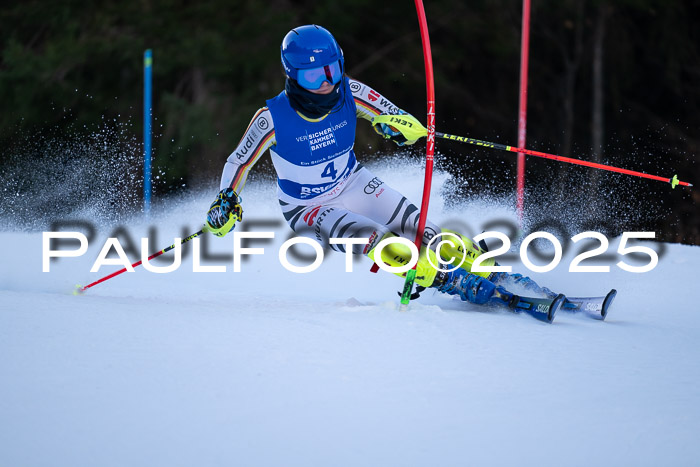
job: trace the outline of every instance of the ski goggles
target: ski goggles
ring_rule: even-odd
[[[342,79],[342,73],[340,65],[338,61],[324,66],[315,68],[298,70],[297,77],[298,84],[307,89],[315,90],[320,88],[324,81],[328,81],[332,86],[336,84]]]

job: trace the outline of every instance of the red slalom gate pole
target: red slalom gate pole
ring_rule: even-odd
[[[75,295],[83,293],[88,289],[125,272],[129,269],[123,267],[122,269],[108,275],[85,286],[77,285],[74,293]],[[147,262],[175,248],[177,244],[173,244],[168,247],[153,254],[147,258]],[[207,230],[206,227],[201,230],[181,240],[180,245],[181,245],[203,234]],[[130,266],[134,268],[142,264],[144,260],[139,260]]]
[[[433,68],[429,34],[424,7],[422,0],[415,0],[415,4],[420,27],[424,58],[426,78],[427,102],[427,136],[425,177],[421,207],[415,242],[420,253],[428,211],[434,159],[435,139],[435,102]],[[416,275],[417,263],[407,274],[401,298],[401,309],[405,310],[409,303]]]
[[[518,135],[518,147],[525,147],[526,141],[527,103],[528,79],[530,23],[530,0],[523,0],[521,43],[520,81],[519,100]],[[522,223],[524,207],[525,164],[525,154],[518,154],[517,165],[516,208],[519,221],[522,228]]]
[[[692,187],[691,183],[679,181],[676,175],[670,178],[653,175],[645,173],[592,162],[555,155],[542,152],[495,143],[471,138],[436,132],[435,136],[441,138],[475,145],[483,147],[496,149],[534,156],[588,167],[650,179],[670,183],[674,189],[677,185]]]

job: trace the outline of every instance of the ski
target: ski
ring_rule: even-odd
[[[607,295],[599,297],[566,297],[563,305],[562,310],[574,313],[584,313],[584,315],[597,320],[604,320],[608,313],[611,305],[616,296],[617,292],[614,288]]]
[[[574,313],[583,313],[584,316],[599,320],[604,320],[617,293],[616,289],[612,289],[607,295],[596,297],[565,297],[561,310]],[[542,287],[530,279],[519,274],[515,274],[501,273],[492,281],[499,285],[511,286],[518,285],[536,294],[541,294],[552,300],[557,298],[561,295],[545,287]]]
[[[497,288],[490,303],[495,303],[506,307],[510,310],[517,313],[525,313],[541,321],[548,323],[552,323],[557,312],[566,301],[566,297],[560,294],[553,298],[541,298],[520,296],[514,294],[510,296],[500,293]]]

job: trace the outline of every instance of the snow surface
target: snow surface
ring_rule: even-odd
[[[700,258],[700,247],[648,244],[664,250],[657,268],[645,274],[626,273],[614,265],[622,258],[612,254],[610,273],[568,273],[573,248],[553,272],[529,275],[540,283],[570,295],[602,295],[614,286],[620,292],[605,323],[560,312],[551,326],[507,311],[480,308],[440,294],[427,293],[406,312],[399,312],[396,292],[404,282],[388,273],[370,274],[368,261],[354,262],[354,273],[345,273],[345,256],[331,252],[318,270],[307,274],[288,273],[279,263],[276,251],[291,234],[278,210],[273,187],[263,183],[245,189],[244,209],[249,231],[275,231],[275,241],[251,243],[266,252],[243,261],[242,272],[234,273],[230,258],[203,264],[226,266],[226,273],[193,273],[191,250],[176,273],[154,274],[141,267],[98,285],[80,297],[71,294],[75,283],[86,284],[119,268],[110,265],[92,274],[88,271],[114,227],[100,229],[84,257],[56,259],[47,274],[42,272],[42,233],[1,232],[0,241],[0,466],[460,466],[471,465],[644,466],[700,464],[700,395],[700,308],[691,296]],[[149,222],[137,219],[124,226],[136,242],[156,224],[160,249],[183,231],[195,232],[212,197],[210,193],[170,204]],[[468,222],[477,234],[488,219],[513,218],[512,211],[496,203],[476,202],[446,208],[439,190],[446,176],[437,174],[430,218],[442,223]],[[423,178],[419,167],[377,173],[418,202]],[[208,239],[207,251],[225,256],[233,253],[233,237]],[[616,252],[617,240],[612,239],[609,252]]]

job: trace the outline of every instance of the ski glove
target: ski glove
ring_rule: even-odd
[[[234,228],[237,221],[242,220],[242,208],[240,204],[240,199],[233,189],[229,188],[220,191],[216,199],[211,205],[207,214],[206,222],[209,231],[215,235],[220,237],[224,236]]]
[[[414,117],[400,109],[396,115],[404,115],[407,117],[397,118],[398,124],[392,125],[388,123],[380,122],[375,123],[375,120],[385,120],[393,116],[384,114],[377,118],[373,119],[373,127],[376,132],[385,138],[395,142],[398,146],[411,145],[415,143],[417,139],[424,135],[415,133],[410,127],[414,126],[414,121],[421,129],[422,126]]]

